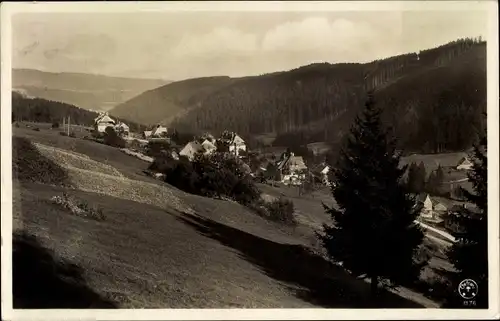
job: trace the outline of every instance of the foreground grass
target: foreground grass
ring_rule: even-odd
[[[200,215],[185,214],[152,206],[81,191],[69,191],[69,195],[99,206],[106,216],[106,221],[101,222],[72,215],[50,203],[50,197],[62,193],[63,189],[34,183],[26,183],[21,186],[16,184],[14,196],[14,230],[23,230],[38,237],[43,246],[54,251],[60,259],[69,260],[80,267],[86,284],[103,302],[112,301],[115,306],[126,308],[219,308],[229,307],[254,308],[361,307],[417,307],[418,305],[390,293],[384,295],[375,301],[369,298],[369,285],[353,278],[320,257],[311,253],[302,246],[287,242],[286,236],[281,236],[282,243],[255,235]],[[19,294],[14,303],[23,301],[23,293]],[[47,291],[40,290],[39,296],[47,295]],[[24,269],[18,266],[13,269]]]

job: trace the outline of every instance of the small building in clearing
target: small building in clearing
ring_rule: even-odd
[[[229,153],[234,155],[236,156],[240,156],[240,152],[245,152],[247,151],[247,147],[245,142],[240,136],[233,132],[227,132],[227,131],[222,134],[220,141],[227,146]]]
[[[107,113],[101,113],[94,121],[94,127],[99,133],[103,133],[105,132],[107,127],[112,127],[114,128],[116,124],[116,121],[111,118]]]
[[[199,143],[195,141],[193,141],[188,143],[183,147],[179,153],[179,156],[183,156],[187,158],[190,161],[194,160],[195,155],[200,152],[204,152],[204,147]]]
[[[447,212],[448,208],[446,205],[430,197],[427,193],[425,196],[419,196],[416,200],[423,203],[420,215],[421,218],[429,220],[441,220],[440,216],[442,216]]]
[[[330,166],[326,165],[325,165],[323,169],[320,172],[322,181],[325,185],[330,186],[331,184],[329,177],[330,170]]]
[[[306,166],[302,156],[296,156],[293,152],[287,153],[285,152],[281,157],[277,164],[277,168],[279,173],[280,179],[282,180],[289,175],[292,175],[289,177],[297,177],[297,179],[301,180],[305,179],[305,171],[307,170],[307,166]]]
[[[203,152],[206,154],[210,154],[214,153],[217,149],[217,148],[212,142],[207,139],[205,139],[201,144],[205,151]]]
[[[129,136],[130,133],[129,126],[122,122],[117,122],[119,123],[115,125],[115,131],[120,135],[125,136]]]
[[[143,134],[143,138],[147,139],[151,137],[152,133],[152,131],[144,131]]]
[[[458,163],[456,167],[457,170],[470,170],[473,168],[473,164],[468,157],[463,157]]]
[[[152,129],[151,134],[152,137],[162,137],[166,136],[168,132],[168,128],[165,127],[159,124]]]

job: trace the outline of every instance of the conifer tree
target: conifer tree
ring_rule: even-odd
[[[430,174],[427,184],[426,183],[427,187],[426,190],[429,194],[434,195],[440,195],[442,191],[442,185],[444,181],[444,176],[445,178],[444,172],[441,166],[439,165],[437,169]]]
[[[471,156],[473,164],[473,169],[468,175],[469,180],[473,185],[473,192],[463,189],[462,192],[467,201],[475,205],[475,208],[464,208],[458,217],[458,223],[461,228],[455,234],[457,241],[448,253],[450,260],[454,265],[458,273],[457,277],[454,283],[458,284],[461,280],[468,279],[474,280],[478,285],[478,294],[474,299],[478,308],[488,308],[488,245],[487,210],[487,142],[486,135],[485,135],[475,147]],[[457,304],[457,300],[452,300],[448,304],[453,305]],[[463,300],[459,299],[458,306],[462,305]]]
[[[407,186],[409,191],[414,193],[418,193],[418,167],[416,163],[412,162],[409,167],[408,170],[408,175]]]
[[[416,189],[418,193],[420,193],[424,191],[425,189],[426,180],[427,176],[425,165],[422,161],[421,161],[418,166],[418,168],[416,178]]]
[[[396,153],[396,141],[388,135],[381,122],[381,110],[374,105],[373,93],[369,93],[364,113],[356,118],[345,146],[341,151],[338,163],[334,170],[332,192],[338,206],[330,208],[325,205],[327,212],[334,219],[334,226],[324,226],[325,234],[320,236],[323,244],[330,256],[356,275],[366,274],[371,280],[372,294],[377,292],[379,280],[383,279],[393,284],[401,284],[418,276],[421,267],[414,263],[414,255],[423,238],[423,233],[415,221],[419,212],[414,198],[410,195],[401,180],[406,168],[399,168],[401,155]]]

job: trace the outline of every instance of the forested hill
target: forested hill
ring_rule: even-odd
[[[12,121],[25,121],[45,123],[62,123],[64,117],[70,117],[71,124],[81,125],[90,127],[94,125],[94,120],[98,115],[98,113],[81,108],[65,103],[38,98],[29,98],[17,92],[12,92]],[[133,122],[119,118],[118,120],[124,121],[131,128],[129,129],[136,132],[144,128]]]
[[[354,116],[363,106],[366,89],[376,88],[375,100],[384,108],[387,121],[394,126],[403,148],[419,152],[437,152],[459,150],[470,147],[477,127],[485,126],[480,114],[486,111],[486,42],[473,39],[462,39],[436,48],[363,64],[315,64],[288,71],[243,78],[206,78],[195,80],[199,84],[191,86],[180,97],[168,94],[168,87],[180,84],[174,83],[138,96],[134,106],[128,104],[129,110],[139,109],[142,115],[139,121],[150,122],[177,117],[171,124],[177,128],[218,132],[226,129],[235,131],[245,136],[270,133],[278,136],[275,145],[293,142],[300,144],[321,141],[336,143],[349,126]],[[166,97],[152,99],[150,95],[161,90]],[[181,114],[169,107],[172,100],[179,107]]]
[[[137,122],[151,125],[159,123],[168,123],[175,117],[179,117],[189,108],[199,107],[201,102],[209,95],[215,91],[235,81],[228,76],[220,76],[214,77],[197,78],[174,82],[164,86],[147,91],[117,106],[110,111],[110,114],[120,117],[137,120]]]

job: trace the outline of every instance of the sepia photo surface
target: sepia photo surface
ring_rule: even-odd
[[[158,319],[395,318],[479,318],[498,316],[498,23],[496,2],[220,2],[96,3],[2,3],[2,309],[5,319],[40,318]]]

